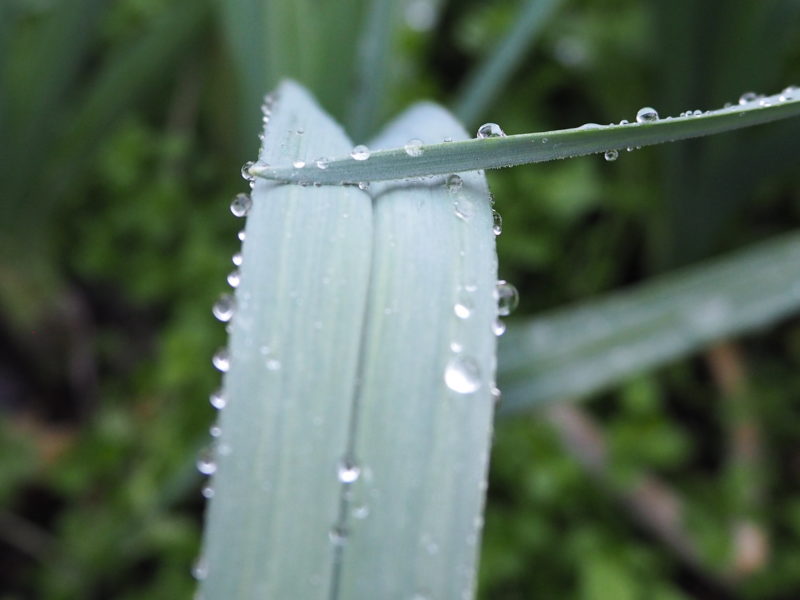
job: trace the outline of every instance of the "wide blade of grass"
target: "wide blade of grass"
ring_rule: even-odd
[[[243,598],[329,598],[334,556],[331,533],[339,517],[341,485],[336,472],[346,452],[370,268],[372,233],[370,196],[354,187],[319,188],[277,185],[261,181],[254,188],[252,209],[247,220],[240,285],[236,292],[237,307],[230,336],[230,369],[223,380],[227,403],[220,420],[222,434],[217,447],[218,468],[213,480],[215,494],[208,509],[202,560],[208,573],[201,585],[202,596],[208,600]],[[312,160],[316,155],[343,152],[351,142],[298,85],[287,84],[280,86],[260,156],[262,160]]]
[[[362,467],[362,477],[344,491],[341,527],[348,537],[341,550],[338,598],[472,598],[480,534],[494,403],[492,399],[495,345],[492,324],[497,315],[494,293],[497,270],[490,199],[484,176],[477,173],[463,173],[461,184],[448,187],[440,176],[423,182],[392,182],[372,186],[375,210],[372,278],[364,341],[360,391],[353,423],[351,459]],[[467,135],[446,111],[428,103],[411,108],[374,141],[375,145],[395,146],[412,137],[427,141],[446,136],[464,139]]]
[[[656,121],[604,126],[592,124],[572,129],[426,145],[422,146],[418,155],[408,154],[403,147],[373,152],[368,160],[340,159],[328,163],[324,170],[311,165],[293,169],[290,165],[256,166],[250,172],[262,178],[283,181],[328,184],[385,180],[519,165],[604,152],[608,150],[632,148],[724,132],[800,115],[800,90],[789,94],[780,94],[694,116],[661,119]]]
[[[638,287],[556,312],[510,327],[500,346],[500,383],[503,390],[503,413],[509,413],[532,408],[544,402],[575,398],[597,391],[641,371],[654,368],[698,350],[716,340],[732,337],[775,322],[797,311],[800,306],[800,235],[796,233],[709,263],[674,273]]]
[[[453,113],[464,123],[470,124],[483,115],[495,99],[501,94],[515,70],[519,67],[527,52],[536,41],[543,27],[562,0],[525,0],[521,9],[512,27],[484,61],[480,63],[468,77],[459,93]]]

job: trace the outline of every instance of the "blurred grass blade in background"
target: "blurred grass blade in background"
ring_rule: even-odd
[[[560,4],[561,0],[525,0],[513,25],[509,31],[493,50],[474,70],[467,78],[458,95],[454,110],[455,115],[465,124],[471,125],[486,112],[489,107],[505,89],[511,76],[521,63],[537,39],[544,26]]]
[[[401,148],[373,152],[368,162],[339,157],[322,170],[313,165],[299,168],[282,165],[253,167],[251,173],[263,178],[289,182],[336,184],[344,182],[378,181],[406,177],[414,177],[470,170],[498,168],[608,152],[616,153],[608,160],[615,160],[619,150],[720,133],[800,115],[800,88],[787,88],[784,92],[767,97],[759,97],[743,103],[697,115],[659,119],[657,111],[649,107],[640,108],[633,123],[603,126],[591,123],[573,129],[507,136],[499,129],[478,136],[486,139],[425,145],[412,154]]]
[[[342,529],[350,537],[341,548],[339,598],[471,598],[474,590],[493,413],[495,339],[491,328],[498,311],[494,297],[497,269],[490,198],[484,176],[474,172],[409,182],[391,182],[371,186],[374,203],[373,265],[351,451],[353,463],[361,465],[362,476],[347,489],[343,498]],[[427,142],[447,136],[462,140],[468,136],[447,111],[429,103],[414,106],[389,126],[371,145],[390,148],[414,140]]]
[[[474,590],[493,409],[496,257],[489,196],[484,177],[475,173],[417,182],[390,182],[371,189],[373,199],[354,186],[316,187],[257,182],[248,219],[224,391],[225,401],[215,461],[204,463],[206,472],[215,471],[202,558],[196,569],[206,600],[239,597],[311,598],[400,597],[470,597]],[[260,157],[263,162],[314,161],[322,156],[344,153],[351,145],[340,129],[296,84],[284,83],[277,92]],[[411,110],[374,143],[395,145],[415,136],[467,136],[443,109],[425,104]]]
[[[654,368],[699,350],[717,340],[728,338],[771,324],[800,310],[800,234],[795,233],[724,258],[662,277],[652,282],[571,308],[563,309],[511,327],[500,345],[499,377],[503,392],[502,413],[511,413],[535,407],[543,403],[583,396],[619,382],[636,373]]]

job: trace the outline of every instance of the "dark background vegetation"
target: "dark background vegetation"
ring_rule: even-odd
[[[241,95],[217,7],[205,0],[1,0],[0,5],[0,555],[0,599],[190,598],[195,587],[189,569],[198,551],[203,505],[194,459],[215,416],[206,399],[219,381],[209,359],[226,335],[209,310],[224,285],[240,224],[228,213],[229,198],[245,188],[238,167],[257,150],[256,130],[239,134]],[[497,424],[481,571],[483,599],[797,599],[800,591],[800,320],[791,320],[745,338],[728,341],[590,399]],[[499,244],[501,272],[523,292],[517,319],[646,279],[652,275],[791,230],[800,223],[800,124],[788,122],[625,154],[611,164],[596,156],[491,173],[490,182],[505,225]],[[646,103],[666,114],[720,106],[748,90],[772,93],[800,79],[800,3],[795,1],[569,0],[563,2],[504,91],[480,119],[500,122],[508,134],[630,119]],[[519,1],[451,0],[429,29],[417,18],[400,24],[390,63],[384,118],[421,97],[452,103],[460,83],[514,21]],[[350,28],[352,44],[359,23],[331,25]]]

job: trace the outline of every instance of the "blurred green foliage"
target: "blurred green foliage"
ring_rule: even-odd
[[[243,24],[202,0],[7,0],[0,10],[0,410],[0,599],[185,598],[195,589],[189,571],[199,543],[202,504],[193,456],[205,442],[213,411],[204,399],[218,382],[208,360],[225,335],[208,310],[223,287],[238,226],[227,212],[228,199],[244,187],[238,175],[240,159],[256,152],[256,131],[239,125],[253,122],[261,88],[306,67],[289,60],[296,34],[267,39],[275,63],[243,83],[233,65],[245,46],[225,43]],[[482,556],[481,595],[491,599],[551,598],[614,599],[751,598],[778,600],[800,597],[799,321],[795,320],[735,343],[743,376],[733,400],[708,354],[639,377],[583,406],[602,433],[608,452],[606,475],[592,478],[542,414],[498,425]],[[800,222],[799,122],[629,153],[609,165],[594,156],[489,174],[505,227],[498,241],[502,274],[521,288],[523,316],[645,279],[648,275],[797,227]],[[750,89],[770,93],[800,78],[800,7],[795,1],[577,0],[564,2],[484,119],[500,122],[509,134],[633,118],[638,107],[650,103],[666,114],[719,105]],[[451,104],[459,84],[513,23],[521,2],[462,0],[422,3],[415,0],[397,10],[379,115],[383,117],[424,96]],[[634,519],[619,498],[643,472],[657,476],[683,499],[686,526],[702,558],[688,562]],[[353,3],[350,28],[310,16],[324,42],[308,36],[308,57],[319,47],[341,47],[334,65],[318,49],[308,85],[344,119],[352,83],[338,66],[352,63],[365,3]],[[732,575],[733,523],[755,523],[768,541],[750,569]],[[740,461],[732,442],[743,423],[758,441],[758,461]],[[427,30],[411,7],[440,11]]]

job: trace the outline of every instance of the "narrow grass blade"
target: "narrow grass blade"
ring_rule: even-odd
[[[492,399],[495,341],[491,326],[498,313],[494,296],[497,269],[490,198],[483,174],[465,173],[447,183],[440,176],[421,182],[393,182],[372,186],[375,214],[372,276],[364,341],[360,391],[353,423],[351,460],[361,468],[362,476],[344,490],[340,530],[348,536],[341,550],[336,598],[471,598],[473,594],[494,404]],[[465,132],[444,109],[426,103],[412,108],[389,127],[373,144],[393,146],[414,138],[428,141],[446,136],[463,140]]]
[[[558,6],[561,0],[525,0],[521,10],[512,27],[488,57],[468,77],[460,92],[453,112],[463,123],[470,124],[483,115],[491,104],[502,92],[514,72],[520,65],[526,53],[536,41],[540,31]]]
[[[262,181],[255,184],[252,207],[247,221],[240,280],[230,338],[230,368],[223,381],[227,404],[220,417],[222,433],[217,449],[217,468],[213,481],[215,493],[208,509],[203,554],[198,572],[203,578],[201,593],[206,600],[245,598],[279,598],[328,599],[333,570],[334,548],[330,538],[339,514],[341,487],[336,471],[346,451],[369,276],[372,236],[370,196],[354,187],[321,188],[279,185]],[[279,88],[260,157],[261,161],[306,160],[346,150],[351,144],[339,127],[297,86],[287,82]]]
[[[410,155],[402,148],[373,152],[369,159],[361,161],[345,158],[330,162],[325,170],[310,166],[298,169],[283,165],[254,167],[250,172],[259,177],[288,182],[301,182],[327,184],[384,180],[504,167],[605,152],[606,150],[632,148],[723,132],[800,115],[800,90],[763,98],[744,104],[708,112],[698,116],[680,117],[631,124],[602,126],[592,124],[573,129],[427,145],[423,146],[419,155]]]
[[[350,135],[357,141],[363,141],[376,127],[388,77],[391,50],[395,39],[394,30],[398,21],[397,13],[402,4],[394,0],[372,0],[365,25],[362,29],[361,38],[356,59],[356,93],[349,107],[348,128]]]
[[[582,396],[611,385],[637,372],[653,368],[691,353],[716,340],[732,337],[775,322],[797,311],[800,306],[800,235],[795,233],[708,263],[672,274],[633,289],[540,317],[510,329],[500,345],[500,381],[503,392],[503,412],[510,413],[531,408],[545,402]]]

